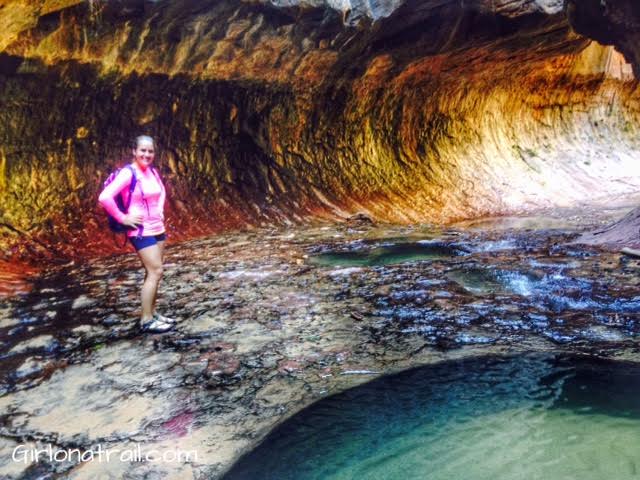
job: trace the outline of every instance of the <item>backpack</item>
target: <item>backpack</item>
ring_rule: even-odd
[[[129,196],[126,205],[121,192],[115,196],[114,200],[119,209],[124,213],[127,213],[129,208],[133,192],[136,186],[137,180],[134,168],[130,164],[122,168],[128,168],[132,174],[132,178],[129,187]],[[109,228],[114,234],[125,233],[129,230],[135,229],[133,227],[126,226],[120,223],[112,216],[107,212],[106,212]],[[114,180],[121,170],[121,168],[119,168],[112,172],[103,183],[103,188],[110,184]],[[125,242],[126,244],[126,237]]]

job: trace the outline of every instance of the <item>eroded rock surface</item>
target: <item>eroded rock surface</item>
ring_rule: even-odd
[[[609,222],[621,213],[603,206],[593,211],[562,211],[546,217],[505,219],[481,223],[468,222],[449,229],[376,226],[274,230],[221,235],[170,246],[159,304],[162,313],[181,319],[176,331],[161,335],[140,334],[136,321],[141,270],[133,254],[53,269],[33,286],[31,293],[5,299],[0,315],[0,457],[0,475],[29,478],[55,472],[67,478],[149,478],[217,478],[243,453],[260,441],[276,424],[317,399],[384,374],[439,361],[488,353],[514,353],[522,351],[559,351],[628,359],[637,358],[637,339],[640,332],[640,299],[638,295],[637,260],[578,246],[565,246],[581,230]],[[166,462],[12,462],[11,455],[17,446],[89,449],[99,443],[104,449],[197,452],[197,460]]]
[[[604,194],[625,195],[638,189],[638,94],[630,65],[611,47],[601,47],[589,37],[617,46],[632,63],[635,59],[622,39],[632,39],[636,10],[623,2],[607,2],[602,23],[589,2],[574,2],[565,8],[557,1],[444,2],[440,1],[274,3],[177,1],[5,2],[1,10],[0,107],[0,236],[4,258],[38,260],[114,251],[113,243],[101,233],[104,221],[94,202],[104,176],[126,158],[131,134],[145,132],[157,136],[161,152],[158,163],[170,187],[169,227],[174,238],[187,238],[208,232],[253,225],[285,224],[319,218],[342,219],[361,212],[374,219],[405,223],[424,221],[440,222],[589,201]],[[618,33],[603,39],[588,29],[595,24]]]

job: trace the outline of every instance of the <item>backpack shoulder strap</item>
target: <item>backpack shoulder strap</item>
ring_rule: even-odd
[[[124,167],[128,169],[129,169],[132,175],[131,181],[129,187],[129,195],[127,200],[127,204],[125,206],[125,212],[128,212],[131,203],[133,191],[134,191],[137,181],[137,176],[136,178],[135,170],[132,165],[128,164]]]
[[[132,177],[129,188],[129,192],[130,194],[134,191],[137,181],[135,170],[131,164],[126,164],[125,168],[129,169],[132,175]]]

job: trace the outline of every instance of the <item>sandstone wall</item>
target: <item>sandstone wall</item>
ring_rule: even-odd
[[[160,143],[159,166],[170,187],[169,228],[175,239],[228,228],[296,222],[318,218],[340,219],[363,210],[379,220],[399,222],[444,222],[477,216],[513,213],[543,206],[569,205],[612,194],[622,195],[638,189],[638,91],[630,65],[612,47],[598,45],[583,34],[621,49],[630,61],[636,61],[632,49],[624,43],[634,28],[587,3],[551,1],[490,1],[320,2],[302,7],[290,3],[186,0],[162,1],[98,1],[86,2],[27,2],[5,2],[0,10],[0,92],[0,237],[4,257],[46,258],[112,251],[112,240],[102,232],[104,222],[95,200],[102,181],[110,170],[127,159],[131,137],[142,132],[154,135]],[[626,21],[637,13],[627,4]]]

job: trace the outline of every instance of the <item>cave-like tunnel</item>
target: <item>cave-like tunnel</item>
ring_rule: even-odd
[[[152,1],[5,1],[0,4],[0,103],[0,239],[5,259],[69,258],[113,250],[111,239],[100,234],[105,224],[95,200],[106,175],[129,156],[131,138],[140,132],[156,136],[160,149],[159,167],[170,184],[169,228],[175,239],[237,227],[288,224],[313,219],[342,219],[361,212],[376,220],[404,223],[437,222],[520,212],[542,207],[572,205],[636,191],[640,183],[638,126],[639,98],[633,69],[640,69],[637,50],[638,8],[632,1],[598,1],[521,0],[336,2]]]

